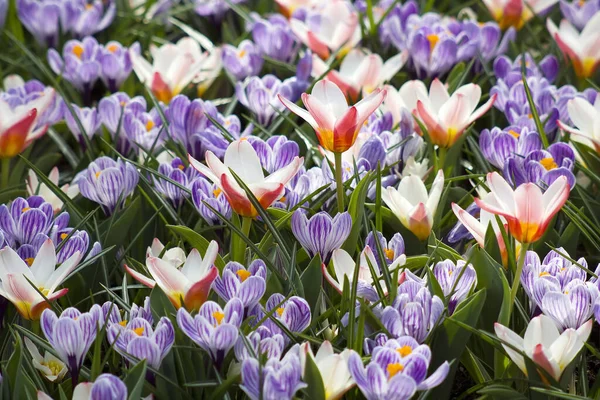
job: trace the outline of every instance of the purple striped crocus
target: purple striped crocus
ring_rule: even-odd
[[[381,259],[384,259],[388,265],[393,264],[400,258],[404,256],[404,261],[400,261],[400,266],[404,264],[406,259],[405,252],[405,245],[403,237],[400,233],[396,233],[389,241],[384,237],[382,233],[377,231],[376,234],[382,250],[384,254],[376,254],[379,256],[375,258],[378,265]],[[377,244],[373,232],[369,232],[365,240],[365,245],[370,247],[374,252],[379,253]]]
[[[105,97],[98,102],[98,114],[101,121],[104,126],[109,132],[112,138],[116,148],[122,155],[128,155],[132,145],[125,133],[123,127],[123,118],[125,114],[130,113],[137,115],[146,112],[147,106],[146,100],[141,95],[131,98],[125,93],[119,92],[112,95]]]
[[[228,2],[224,0],[194,0],[193,2],[195,7],[194,9],[197,14],[201,16],[209,17],[215,22],[220,22],[224,15],[230,8],[229,3],[238,4],[243,2],[246,0],[232,0]]]
[[[216,225],[221,223],[221,218],[214,213],[206,204],[208,204],[222,215],[228,219],[230,219],[232,214],[232,210],[226,197],[222,190],[215,184],[202,177],[201,177],[193,182],[191,190],[193,203],[201,217],[210,225]]]
[[[259,124],[266,126],[278,115],[277,111],[281,112],[285,108],[278,98],[279,95],[287,99],[292,99],[294,92],[293,87],[286,80],[282,81],[274,75],[269,74],[260,78],[256,76],[251,76],[242,81],[236,82],[236,96],[240,103],[253,112],[256,117]]]
[[[49,47],[54,47],[58,46],[61,26],[61,21],[63,10],[63,0],[46,0],[42,1],[36,0],[17,0],[17,14],[21,23],[35,38],[39,44]]]
[[[152,324],[145,318],[139,317],[135,317],[128,321],[124,320],[117,323],[109,323],[107,331],[107,338],[109,343],[122,355],[130,361],[135,362],[145,359],[150,367],[158,369],[163,359],[169,352],[175,340],[175,332],[171,322],[168,318],[164,317],[161,318],[153,330]]]
[[[131,305],[131,309],[128,313],[128,318],[124,318],[118,307],[115,303],[108,301],[102,305],[102,310],[105,321],[109,324],[118,324],[122,326],[127,325],[128,321],[138,318],[145,319],[149,324],[153,325],[153,319],[150,302],[150,298],[148,295],[144,300],[143,306],[139,306],[135,303]]]
[[[396,340],[387,342],[385,346],[376,347],[373,351],[370,363],[365,367],[359,354],[353,351],[350,355],[348,361],[348,368],[359,389],[368,400],[379,400],[383,399],[408,400],[418,391],[428,390],[441,384],[449,373],[449,365],[447,361],[440,365],[436,371],[427,378],[427,372],[431,359],[431,351],[427,345],[421,345],[410,337],[401,337]]]
[[[122,129],[133,148],[145,153],[157,153],[162,146],[167,137],[166,129],[163,125],[163,120],[160,113],[155,107],[148,111],[144,110],[141,112],[126,112],[123,117],[122,124]],[[165,113],[166,107],[161,104],[160,106]]]
[[[193,317],[183,308],[179,309],[177,315],[177,323],[181,330],[193,341],[209,354],[216,366],[220,367],[224,359],[235,344],[238,339],[239,332],[239,328],[244,318],[244,306],[241,300],[237,298],[231,298],[223,308],[213,301],[207,301],[201,306],[197,315]]]
[[[241,264],[237,262],[228,262],[224,269],[221,276],[216,278],[212,284],[212,288],[219,296],[222,300],[227,301],[233,298],[237,298],[241,300],[245,310],[249,310],[259,302],[266,290],[266,267],[264,261],[257,259],[252,262],[247,269]]]
[[[234,350],[236,358],[240,362],[248,358],[261,358],[262,355],[266,355],[266,359],[280,359],[282,355],[286,345],[283,335],[279,334],[274,334],[267,328],[263,326],[258,326],[256,330],[247,335],[245,340],[240,336],[234,347]]]
[[[294,34],[291,30],[288,20],[283,16],[279,14],[274,14],[265,19],[258,17],[258,20],[252,23],[251,31],[253,39],[261,53],[273,59],[285,62],[290,62],[295,56],[298,50],[298,42]]]
[[[276,320],[291,332],[298,333],[302,332],[310,326],[311,318],[311,311],[308,302],[303,298],[296,296],[292,296],[287,300],[282,294],[276,293],[269,297],[264,308],[258,303],[248,314],[254,317],[254,322],[261,321],[268,313],[271,317],[264,321],[263,326],[270,330],[272,334],[284,334],[280,327],[272,319]],[[289,339],[286,334],[284,337],[286,343]]]
[[[96,337],[98,327],[104,323],[102,308],[98,305],[93,305],[89,312],[81,312],[75,308],[71,307],[64,310],[59,317],[50,309],[44,310],[41,316],[41,329],[50,344],[56,352],[58,357],[68,366],[74,387],[77,382],[79,375],[79,371],[83,363],[85,356]]]
[[[222,57],[223,66],[227,72],[233,76],[235,80],[239,81],[251,76],[255,76],[258,75],[264,62],[263,58],[257,45],[249,40],[243,40],[237,47],[227,44],[223,46]]]
[[[9,206],[5,205],[0,205],[0,227],[4,232],[4,239],[12,247],[19,248],[19,246],[27,244],[33,244],[38,235],[49,235],[51,229],[55,222],[53,207],[50,203],[45,202],[41,196],[31,196],[26,199],[19,197],[12,201]],[[66,217],[61,214],[56,219],[68,218],[68,213]]]
[[[272,173],[291,163],[294,158],[299,155],[299,147],[297,143],[282,135],[274,135],[265,141],[255,136],[248,137],[248,140],[256,152],[263,168],[268,172]]]
[[[459,304],[468,296],[471,291],[477,284],[477,276],[472,264],[468,264],[463,260],[459,260],[455,263],[449,259],[437,263],[433,268],[433,273],[443,292],[446,297],[450,296],[448,303],[448,314],[451,315]]]
[[[324,263],[327,264],[333,251],[341,247],[349,235],[352,227],[352,219],[349,213],[345,212],[336,215],[333,219],[327,212],[320,212],[308,219],[302,211],[298,210],[293,213],[291,224],[292,232],[311,258],[319,253]]]
[[[590,0],[586,1],[576,0],[572,1],[560,0],[560,10],[564,17],[574,26],[581,31],[586,26],[588,21],[600,10],[600,0]]]
[[[75,177],[74,182],[78,184],[82,196],[100,204],[106,215],[110,215],[124,205],[126,198],[132,195],[137,185],[139,179],[138,172],[133,165],[120,159],[116,161],[104,156],[98,158],[89,164],[87,169],[81,172]]]
[[[307,386],[302,380],[301,362],[298,353],[298,347],[296,346],[289,350],[281,360],[277,358],[269,358],[262,367],[260,363],[256,358],[248,358],[243,361],[241,369],[242,383],[240,387],[251,400],[267,399],[272,400],[291,400],[297,391],[302,389]]]
[[[94,382],[83,382],[76,386],[73,392],[73,400],[105,400],[109,399],[114,400],[126,400],[128,397],[128,393],[127,386],[117,377],[109,373],[105,373],[98,376]]]
[[[200,174],[193,168],[184,165],[180,158],[175,157],[172,161],[160,164],[158,168],[158,172],[168,178],[176,182],[180,185],[188,189],[191,189],[195,180],[200,178]],[[171,201],[175,208],[181,207],[184,203],[186,198],[189,197],[189,193],[172,183],[161,177],[152,174],[154,185],[158,192],[162,194]]]
[[[100,52],[98,59],[100,66],[100,70],[99,77],[110,92],[116,92],[130,75],[133,68],[129,53],[130,50],[140,53],[140,45],[136,41],[129,49],[124,47],[118,41],[111,41],[100,47]]]
[[[75,104],[71,105],[73,112],[72,114],[68,109],[65,112],[65,121],[70,131],[84,149],[87,141],[81,136],[86,135],[91,140],[98,131],[101,125],[101,119],[96,109],[92,107],[80,107]]]

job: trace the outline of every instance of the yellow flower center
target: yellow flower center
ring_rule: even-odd
[[[216,321],[216,326],[221,324],[223,319],[224,319],[225,314],[224,313],[219,311],[216,311],[212,314]]]
[[[243,58],[246,54],[247,53],[246,50],[240,50],[237,55],[238,55],[238,58]]]
[[[391,378],[404,369],[404,367],[402,364],[398,363],[390,363],[392,364],[388,364],[387,369],[388,375],[389,373],[389,378]]]
[[[249,271],[245,270],[238,270],[236,273],[242,282],[244,282],[251,274]]]
[[[125,107],[127,103],[125,101],[121,101],[120,104],[121,107]]]
[[[284,311],[284,307],[279,307],[279,309],[278,307],[276,311],[278,315],[278,316],[282,316],[282,315]]]
[[[520,225],[520,237],[516,239],[522,243],[532,243],[538,234],[539,224],[532,222],[521,222]]]
[[[521,135],[517,132],[511,129],[508,133],[512,136],[518,139],[520,136]]]
[[[285,202],[286,201],[286,197],[284,196],[283,196],[278,200],[281,202]]]
[[[145,126],[145,127],[148,133],[155,125],[154,122],[152,120],[148,120]]]
[[[182,165],[179,165],[177,168],[180,170],[184,170],[186,168]]]
[[[548,171],[558,168],[558,166],[552,157],[547,157],[540,160],[540,164]]]
[[[430,50],[433,50],[439,41],[440,37],[436,34],[430,34],[426,36],[426,37],[430,44]]]
[[[548,276],[550,275],[550,273],[546,271],[544,271],[540,273],[539,276],[539,277]]]
[[[44,362],[41,364],[47,366],[50,370],[51,371],[51,375],[56,376],[62,371],[63,367],[59,362],[52,360],[53,361]]]
[[[213,190],[213,193],[214,197],[218,197],[221,193],[223,191],[219,188],[215,188],[217,189]]]
[[[47,289],[42,287],[38,287],[38,289],[43,296],[47,297],[49,294],[49,289]]]
[[[63,233],[60,235],[60,239],[63,240],[68,237],[68,234],[67,233]]]
[[[20,211],[23,213],[31,209],[31,207],[25,207]]]
[[[95,173],[96,180],[98,177],[99,179],[100,174],[101,176],[101,171],[99,171]]]
[[[408,346],[409,345],[405,345],[395,350],[403,357],[405,357],[411,354],[412,352],[412,347]]]
[[[133,330],[138,336],[141,336],[144,332],[144,327],[140,327]]]
[[[81,45],[77,44],[72,49],[72,53],[79,59],[81,59],[84,52],[84,49]]]
[[[583,7],[585,5],[586,1],[584,0],[579,0],[578,5],[580,6],[578,7]]]
[[[118,46],[116,44],[112,44],[106,47],[106,48],[109,52],[114,53],[118,50]]]
[[[87,9],[85,10],[89,10],[93,8],[93,5],[91,4],[86,4],[85,8]]]
[[[533,114],[531,113],[529,113],[528,116],[529,119],[533,119]]]
[[[34,258],[33,257],[29,257],[25,259],[25,263],[26,262],[28,266],[31,266],[34,260]]]
[[[387,249],[384,249],[385,256],[386,256],[388,260],[393,260],[395,255],[395,253],[393,249],[385,248]]]

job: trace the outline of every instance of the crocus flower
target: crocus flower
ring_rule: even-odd
[[[581,1],[577,0],[570,1],[564,0],[560,0],[560,10],[563,15],[576,29],[581,30],[585,27],[587,23],[600,9],[600,1],[596,0]]]
[[[248,140],[252,146],[256,151],[262,166],[267,172],[272,173],[288,165],[300,152],[298,144],[294,141],[289,139],[283,135],[272,135],[265,141],[256,136],[249,136]]]
[[[361,39],[361,37],[358,14],[351,3],[344,0],[331,0],[310,11],[304,22],[299,19],[293,18],[290,21],[291,29],[302,42],[323,59],[329,58],[331,52],[339,52],[340,55],[344,55],[356,45]]]
[[[54,89],[47,87],[37,99],[24,104],[13,107],[8,103],[4,99],[0,98],[0,159],[5,158],[11,158],[19,154],[23,151],[34,141],[46,133],[48,126],[47,124],[39,126],[40,118],[53,103],[55,95]]]
[[[128,77],[132,71],[132,65],[128,49],[124,47],[117,41],[111,41],[105,44],[107,45],[101,47],[98,59],[100,66],[100,78],[109,91],[116,92]],[[132,46],[133,51],[139,51],[139,44],[137,43]]]
[[[493,17],[499,24],[502,29],[506,29],[512,26],[520,30],[522,26],[536,15],[541,13],[558,2],[558,0],[484,0],[484,4],[486,5]]]
[[[131,148],[131,144],[123,129],[123,117],[128,113],[132,113],[136,115],[146,112],[147,106],[146,100],[141,95],[131,98],[125,93],[119,92],[103,98],[99,101],[97,109],[99,117],[103,125],[109,132],[116,148],[122,155],[127,155]]]
[[[275,1],[279,7],[281,13],[288,18],[291,17],[295,10],[299,10],[306,9],[310,9],[314,7],[318,4],[318,0],[275,0]]]
[[[240,387],[251,400],[267,399],[292,400],[296,392],[308,386],[302,380],[302,370],[297,348],[292,348],[288,352],[281,360],[274,358],[269,358],[265,364],[261,366],[259,361],[254,358],[245,359],[242,363],[241,371],[242,383]]]
[[[352,350],[346,349],[339,354],[335,354],[332,346],[329,341],[324,341],[315,355],[313,352],[309,343],[305,341],[300,347],[300,357],[302,368],[302,375],[305,375],[306,358],[311,358],[319,371],[325,391],[325,399],[330,400],[339,399],[355,384],[348,368],[348,360]]]
[[[297,296],[292,296],[287,300],[283,295],[279,293],[272,294],[265,304],[264,308],[260,305],[255,306],[249,314],[255,317],[253,321],[257,322],[263,319],[267,313],[271,314],[270,318],[266,320],[262,325],[273,334],[282,334],[287,343],[289,339],[279,327],[271,318],[275,319],[290,331],[297,333],[302,332],[310,326],[311,318],[310,306],[306,300]]]
[[[5,240],[15,246],[27,244],[33,244],[36,238],[41,234],[46,235],[50,235],[50,230],[55,223],[53,207],[40,196],[32,196],[26,199],[19,197],[12,201],[9,206],[5,205],[0,205],[0,228],[5,232]],[[56,218],[66,218],[61,215],[69,215],[64,213]]]
[[[265,355],[269,359],[280,359],[283,353],[286,344],[282,334],[274,334],[267,328],[263,326],[259,326],[253,331],[247,335],[245,340],[240,336],[234,347],[235,356],[238,361],[242,361],[249,358],[260,358],[261,355]]]
[[[264,261],[257,259],[252,262],[247,269],[239,263],[235,262],[230,262],[225,265],[222,273],[222,277],[218,277],[213,281],[212,288],[224,301],[228,301],[232,298],[239,298],[242,302],[246,310],[250,309],[260,301],[266,290],[266,267]]]
[[[258,75],[262,67],[264,61],[257,46],[251,40],[244,40],[239,44],[237,48],[231,45],[224,45],[222,51],[223,68],[237,80],[242,80],[248,77]]]
[[[480,134],[479,143],[482,153],[489,162],[498,169],[503,170],[507,159],[514,156],[523,157],[527,156],[530,152],[543,149],[541,138],[538,133],[527,128],[521,128],[512,126],[504,129],[496,128],[482,130]]]
[[[216,365],[220,367],[222,362],[229,352],[234,346],[238,338],[238,331],[244,317],[244,306],[241,300],[237,298],[233,298],[226,303],[224,310],[216,303],[212,301],[207,301],[201,306],[197,315],[193,317],[183,308],[179,309],[177,315],[177,322],[181,330],[191,339],[209,354]]]
[[[142,318],[152,325],[154,320],[152,314],[150,299],[148,295],[144,300],[143,306],[139,306],[135,303],[131,305],[131,308],[127,314],[121,314],[117,305],[109,300],[102,305],[102,310],[104,319],[108,325],[113,324],[118,324],[122,326],[127,325],[128,321],[138,318]]]
[[[214,213],[207,205],[207,204],[229,220],[232,214],[232,209],[223,191],[215,184],[210,182],[206,179],[202,177],[194,181],[191,189],[193,202],[196,209],[202,218],[210,225],[217,225],[221,222],[221,218]]]
[[[43,357],[42,356],[37,348],[29,338],[25,337],[24,342],[32,358],[32,363],[35,369],[37,369],[49,382],[59,382],[63,379],[67,372],[67,368],[64,362],[47,351]]]
[[[341,63],[339,71],[334,70],[330,70],[327,74],[325,79],[333,82],[344,92],[349,100],[356,101],[360,92],[365,96],[382,87],[382,85],[396,75],[408,59],[408,55],[407,51],[399,53],[383,63],[382,57],[377,54],[370,54],[358,49],[354,49],[348,53]],[[329,70],[328,66],[314,53],[312,65],[312,77],[320,77]]]
[[[77,385],[73,392],[73,400],[104,400],[108,398],[115,400],[126,400],[128,395],[127,386],[117,377],[111,374],[106,373],[98,376],[94,382],[84,382]]]
[[[82,256],[80,252],[76,252],[56,269],[57,261],[55,247],[51,239],[47,239],[41,247],[34,259],[28,259],[27,263],[21,259],[17,253],[10,247],[6,247],[0,251],[0,280],[2,284],[0,291],[0,295],[13,303],[21,315],[28,320],[38,320],[43,310],[51,306],[49,302],[54,301],[68,292],[67,288],[56,291],[57,288],[77,266]]]
[[[503,217],[507,220],[509,233],[520,243],[532,243],[541,238],[554,216],[567,201],[570,189],[566,178],[562,176],[555,180],[543,194],[538,186],[532,183],[526,183],[513,190],[510,186],[497,172],[487,174],[487,186],[491,189],[490,195],[483,199],[475,198],[476,204],[484,210]]]
[[[477,85],[471,83],[460,87],[450,96],[444,84],[436,78],[431,85],[428,98],[417,100],[418,117],[426,127],[432,143],[445,148],[451,147],[462,135],[467,128],[491,108],[496,98],[495,94],[483,105],[476,109],[481,97],[481,88]]]
[[[146,360],[149,366],[155,369],[159,368],[162,361],[169,352],[175,340],[175,333],[171,321],[163,316],[153,330],[152,325],[146,318],[137,317],[127,321],[123,321],[110,324],[107,330],[107,338],[110,344],[121,354],[128,359],[134,362],[142,360]]]
[[[43,1],[33,0],[17,0],[17,14],[21,23],[35,38],[39,44],[55,48],[58,44],[58,38],[61,25],[61,14],[63,10],[62,2],[50,0]]]
[[[207,151],[205,157],[208,167],[202,164],[191,156],[189,156],[190,164],[196,169],[219,187],[225,194],[233,210],[241,216],[254,218],[259,214],[248,198],[246,193],[231,174],[230,169],[237,174],[253,193],[262,207],[266,209],[283,195],[285,186],[297,172],[302,165],[303,158],[295,157],[290,164],[265,178],[257,153],[247,140],[238,140],[231,143],[227,149],[223,162],[217,158],[213,152]]]
[[[107,28],[112,22],[116,14],[116,4],[115,0],[71,0],[64,4],[65,10],[68,13],[66,17],[61,20],[62,24],[63,30],[72,32],[76,37],[80,38],[94,34]]]
[[[44,310],[41,316],[41,327],[42,331],[52,347],[56,351],[59,358],[66,364],[69,369],[73,382],[77,382],[79,372],[89,348],[96,338],[97,330],[103,322],[102,308],[98,305],[93,305],[89,312],[82,312],[72,307],[65,309],[59,317],[50,309]]]
[[[269,74],[261,78],[254,76],[248,78],[241,82],[237,82],[235,87],[236,91],[236,96],[242,105],[246,107],[256,115],[258,123],[267,126],[279,112],[283,111],[284,107],[277,97],[280,96],[287,99],[291,99],[293,94],[293,88],[288,82],[279,80],[276,76]]]
[[[168,43],[158,47],[151,45],[150,50],[153,60],[153,64],[151,64],[134,50],[130,49],[129,52],[134,71],[142,83],[152,90],[155,97],[160,101],[167,103],[197,77],[204,67],[209,56],[208,52],[202,53],[199,44],[192,38],[186,37],[179,40],[176,44]]]
[[[47,86],[37,80],[33,79],[25,82],[20,75],[12,74],[6,76],[3,81],[4,91],[0,92],[0,98],[9,104],[10,108],[14,109],[19,106],[23,106],[33,102],[44,96]],[[39,113],[35,129],[45,125],[52,125],[58,123],[63,119],[64,109],[63,101],[61,97],[55,95],[47,108],[43,111]]]
[[[127,197],[133,194],[139,179],[138,171],[129,163],[120,159],[116,161],[104,156],[98,158],[89,164],[87,169],[79,173],[75,178],[73,182],[78,184],[82,196],[100,204],[106,215],[110,215],[123,205]]]
[[[577,76],[584,79],[592,77],[600,62],[600,51],[598,45],[600,41],[600,10],[590,19],[580,33],[577,30],[568,20],[562,20],[558,28],[551,19],[547,19],[547,28],[552,37],[554,38],[564,55],[570,59]]]
[[[429,235],[431,231],[435,214],[439,203],[444,183],[444,175],[442,170],[440,169],[437,174],[428,195],[422,179],[413,175],[402,178],[397,190],[392,185],[382,191],[382,199],[385,203],[404,226],[412,232],[421,240],[425,240]]]
[[[156,153],[161,149],[163,144],[167,137],[167,131],[163,125],[163,121],[161,114],[155,106],[150,111],[142,110],[139,112],[125,112],[122,121],[122,129],[127,139],[132,146],[137,149],[143,154],[152,152]],[[159,105],[162,109],[163,115],[166,111],[164,105]]]
[[[458,260],[455,264],[452,260],[449,259],[436,263],[432,269],[433,273],[445,296],[450,296],[448,303],[448,314],[451,315],[459,304],[463,301],[477,284],[477,276],[472,264],[468,264],[463,260]]]
[[[75,104],[71,104],[73,112],[72,114],[68,109],[65,115],[65,121],[70,131],[84,149],[87,142],[83,139],[83,135],[85,135],[91,140],[98,131],[102,122],[96,109],[97,108],[81,107]],[[75,118],[80,122],[78,123]]]
[[[230,9],[229,3],[237,4],[241,3],[246,0],[232,0],[228,2],[224,0],[194,0],[195,9],[194,9],[197,14],[203,16],[212,17],[213,21],[220,22],[224,15],[226,11]]]
[[[426,378],[431,358],[431,351],[428,346],[420,345],[408,337],[402,337],[388,345],[375,348],[370,363],[365,368],[359,354],[352,350],[348,360],[348,368],[359,389],[368,400],[394,399],[401,400],[408,400],[418,391],[431,389],[441,384],[449,373],[449,363],[445,362],[432,374]]]
[[[377,231],[376,236],[370,231],[365,240],[365,244],[371,248],[375,253],[379,253],[378,247],[375,240],[379,240],[383,254],[377,254],[376,262],[379,266],[380,259],[384,259],[387,265],[395,264],[398,265],[403,265],[406,260],[404,239],[400,233],[395,233],[393,237],[389,241],[384,237],[382,233]]]
[[[197,249],[192,249],[181,268],[169,260],[160,259],[153,255],[149,256],[146,260],[146,266],[152,278],[148,277],[125,266],[128,273],[139,282],[151,288],[157,284],[165,293],[176,308],[184,307],[191,311],[196,310],[206,301],[213,281],[218,275],[218,270],[214,265],[218,252],[218,244],[211,240],[203,259]]]
[[[437,295],[432,295],[429,289],[423,283],[409,279],[402,283],[398,288],[397,296],[392,305],[385,308],[381,316],[381,321],[388,331],[394,337],[398,337],[407,335],[412,337],[421,344],[424,341],[440,320],[444,307],[442,300]]]
[[[342,153],[349,149],[354,143],[362,126],[369,116],[378,108],[385,98],[387,92],[377,88],[369,95],[353,106],[349,107],[342,90],[334,83],[326,80],[322,80],[315,83],[311,94],[303,93],[302,100],[307,110],[302,109],[279,94],[279,99],[288,109],[309,123],[314,130],[321,146],[330,151]]]
[[[571,127],[564,123],[559,121],[560,128],[572,134],[572,140],[590,147],[600,154],[600,95],[593,104],[582,98],[575,98],[569,101],[567,105],[569,116],[576,128]]]
[[[190,166],[186,167],[177,156],[173,160],[167,163],[161,163],[158,168],[158,172],[168,178],[176,182],[180,185],[190,190],[195,180],[199,178],[198,172]],[[175,207],[180,207],[185,201],[185,199],[190,195],[180,187],[158,176],[153,175],[153,180],[155,188],[172,202]]]
[[[561,334],[552,319],[544,315],[540,315],[530,320],[523,338],[508,328],[498,323],[493,326],[497,336],[502,340],[522,352],[539,367],[555,379],[559,380],[564,370],[573,360],[583,347],[591,332],[592,324],[592,319],[576,330],[571,328],[567,329]],[[527,375],[527,370],[524,358],[520,353],[503,344],[504,349],[513,362]]]
[[[33,170],[29,170],[26,185],[27,194],[30,196],[37,195],[43,198],[47,202],[52,205],[55,214],[59,212],[63,207],[63,203],[46,184],[39,182],[36,174]],[[67,183],[60,187],[60,188],[71,200],[79,194],[79,189],[77,184],[69,184]],[[58,186],[59,182],[59,171],[57,167],[53,167],[47,178],[55,185]]]
[[[345,212],[338,214],[333,218],[325,212],[320,212],[308,219],[301,210],[297,210],[292,216],[291,228],[294,235],[309,255],[311,258],[318,254],[322,257],[323,262],[327,264],[333,251],[340,248],[346,240],[352,228],[352,219],[349,213]]]
[[[289,23],[283,16],[275,14],[270,16],[266,19],[259,19],[252,24],[252,38],[260,50],[261,53],[276,60],[286,62],[290,62],[296,54],[298,47],[297,39],[291,30]]]

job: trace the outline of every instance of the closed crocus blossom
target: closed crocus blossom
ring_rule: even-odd
[[[29,338],[25,337],[24,342],[32,358],[32,363],[35,369],[37,369],[49,382],[60,382],[67,373],[67,367],[61,360],[47,351],[43,357],[40,353],[37,348]]]
[[[585,99],[577,97],[570,100],[567,104],[567,109],[571,120],[576,127],[571,127],[560,121],[558,122],[561,129],[570,133],[572,140],[590,147],[600,154],[600,97],[599,95],[593,105]]]
[[[487,186],[491,189],[490,195],[482,199],[475,198],[476,204],[485,211],[504,217],[507,221],[510,234],[521,243],[533,243],[542,237],[551,221],[568,199],[570,188],[566,177],[561,176],[548,187],[544,193],[536,184],[526,183],[513,190],[507,182],[496,172],[487,174]]]
[[[306,93],[302,93],[302,100],[307,110],[303,109],[280,95],[279,100],[291,111],[299,116],[312,126],[322,147],[333,152],[342,153],[349,149],[355,142],[359,132],[367,118],[379,107],[385,98],[386,90],[376,89],[369,95],[354,105],[349,107],[343,92],[335,83],[322,79],[315,84],[310,95]]]
[[[152,278],[149,278],[145,275],[125,266],[128,273],[139,282],[151,288],[157,285],[162,289],[176,308],[184,307],[190,311],[197,310],[207,299],[212,282],[218,275],[218,270],[214,265],[218,252],[218,244],[211,240],[203,259],[197,249],[192,249],[180,269],[172,261],[151,256],[146,259],[146,266]]]
[[[29,170],[26,184],[26,188],[28,196],[39,195],[47,202],[51,204],[56,215],[63,207],[63,203],[53,191],[44,183],[40,183],[35,172],[33,170]],[[78,184],[66,184],[60,187],[60,188],[71,200],[79,194]],[[57,167],[54,167],[50,172],[48,178],[54,185],[58,186],[59,180],[59,171]]]
[[[23,151],[34,141],[45,134],[48,127],[47,123],[38,127],[40,118],[51,105],[54,101],[55,93],[54,89],[50,88],[46,88],[40,96],[35,100],[12,108],[5,100],[0,98],[0,159],[7,158],[11,158],[19,154]]]
[[[73,392],[73,400],[104,400],[108,399],[115,400],[126,400],[128,392],[127,387],[119,378],[111,374],[105,373],[98,376],[94,382],[84,382],[77,385]]]
[[[523,25],[535,16],[558,2],[558,0],[483,0],[493,17],[499,24],[502,29],[506,29],[512,26],[518,29],[522,29]]]
[[[231,171],[235,172],[253,194],[264,209],[270,206],[284,194],[285,186],[296,174],[303,163],[303,157],[296,157],[286,166],[265,177],[258,155],[250,143],[245,138],[232,142],[226,150],[223,163],[212,151],[207,151],[205,157],[208,168],[190,155],[189,159],[191,166],[197,170],[218,186],[224,193],[234,211],[243,217],[255,218],[259,213],[251,202],[243,188],[238,184]]]
[[[202,53],[199,45],[194,39],[187,37],[179,40],[176,44],[168,43],[160,47],[151,46],[150,50],[153,60],[153,65],[135,51],[130,49],[130,55],[133,68],[141,82],[150,88],[157,99],[165,103],[169,103],[171,99],[182,91],[202,71],[209,56],[207,52]]]
[[[313,54],[312,69],[312,77],[319,77],[326,73],[326,79],[335,83],[347,95],[348,99],[355,101],[362,90],[363,95],[368,95],[388,81],[399,71],[408,59],[408,53],[405,51],[396,55],[384,62],[379,54],[369,54],[360,49],[356,49],[349,52],[342,62],[339,71],[331,70],[327,73],[329,69],[326,63],[319,58],[316,54]]]
[[[306,359],[310,357],[317,367],[321,377],[325,391],[325,400],[331,400],[338,399],[355,384],[349,371],[348,366],[348,359],[352,350],[346,349],[339,354],[334,353],[333,347],[329,341],[324,341],[315,355],[312,350],[309,343],[305,341],[300,347],[300,358],[303,376],[305,375]]]
[[[39,320],[42,311],[50,306],[49,302],[54,301],[68,292],[67,288],[56,291],[57,288],[77,266],[82,256],[78,250],[56,269],[57,259],[54,245],[51,239],[47,239],[41,247],[34,259],[28,259],[29,265],[10,247],[6,247],[0,251],[0,295],[12,302],[23,317],[30,320]]]
[[[412,175],[403,178],[400,183],[397,190],[392,186],[385,188],[382,192],[382,199],[385,203],[404,226],[412,232],[421,240],[427,239],[431,231],[433,225],[433,221],[440,199],[444,183],[444,175],[442,170],[440,168],[428,194],[424,183],[418,176]]]
[[[291,223],[291,228],[294,235],[309,255],[313,258],[317,253],[325,263],[328,263],[333,251],[340,248],[344,243],[350,234],[352,226],[352,218],[349,213],[345,212],[337,215],[333,218],[325,212],[320,212],[316,214],[309,219],[301,210],[296,210],[292,216]]]
[[[529,358],[540,368],[552,376],[555,380],[559,380],[564,370],[574,359],[583,347],[589,336],[592,328],[592,319],[577,329],[567,329],[561,334],[552,319],[544,315],[540,315],[529,322],[523,338],[508,328],[498,323],[494,325],[496,334],[501,340],[524,353]],[[527,375],[527,370],[524,357],[512,348],[503,344],[504,349],[513,362]]]
[[[600,11],[598,11],[587,23],[580,33],[567,19],[562,20],[558,28],[551,19],[547,19],[547,28],[551,35],[556,41],[564,55],[570,59],[575,70],[576,75],[581,78],[590,78],[594,73],[600,63]]]
[[[444,148],[449,148],[455,143],[472,123],[485,114],[493,105],[497,96],[496,93],[483,105],[476,109],[481,97],[482,91],[478,85],[471,83],[460,87],[450,96],[444,84],[436,78],[431,85],[428,99],[418,99],[417,104],[418,117],[426,127],[432,143]]]

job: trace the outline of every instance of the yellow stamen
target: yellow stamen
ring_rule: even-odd
[[[48,296],[50,292],[49,289],[44,288],[42,287],[38,287],[39,292],[44,296]]]
[[[548,276],[550,275],[550,273],[546,271],[544,271],[540,273],[539,276],[539,277]]]
[[[436,34],[430,34],[426,36],[426,37],[430,44],[430,50],[433,50],[439,41],[440,37]]]
[[[532,222],[521,222],[520,225],[521,234],[518,240],[522,243],[532,243],[538,234],[539,224]]]
[[[529,113],[528,116],[529,119],[533,119],[533,114],[531,113]]]
[[[125,107],[127,103],[125,101],[121,101],[120,104],[121,107]]]
[[[512,136],[518,139],[520,136],[521,135],[517,132],[511,129],[508,133]]]
[[[31,209],[30,207],[25,207],[20,211],[23,213]]]
[[[278,307],[276,311],[279,316],[283,316],[282,315],[284,311],[284,308],[282,307]]]
[[[238,270],[236,273],[239,277],[242,282],[244,282],[247,278],[251,276],[251,274],[249,271],[245,270]]]
[[[285,202],[286,201],[286,197],[284,196],[283,196],[278,200],[281,202]]]
[[[224,319],[225,314],[224,313],[219,311],[216,311],[212,314],[216,321],[216,325],[220,325],[221,324],[223,319]]]
[[[384,249],[385,256],[386,256],[388,260],[393,260],[395,255],[395,253],[393,249],[385,248],[387,249]]]
[[[128,321],[126,320],[122,320],[124,321],[120,321],[119,324],[120,325],[124,327],[126,326]]]
[[[60,235],[60,239],[63,240],[68,237],[68,234],[67,233],[63,233]]]
[[[89,10],[93,8],[93,5],[91,4],[86,4],[85,8],[87,9],[85,10]]]
[[[215,198],[219,196],[222,192],[223,191],[219,188],[215,188],[217,189],[213,190],[213,194]]]
[[[388,364],[387,369],[388,375],[389,373],[389,378],[391,378],[404,369],[404,367],[402,364],[398,363],[391,363],[393,364]]]
[[[237,55],[238,55],[238,58],[243,58],[246,54],[247,53],[246,50],[242,50],[240,51],[239,51]]]
[[[62,371],[63,367],[59,362],[52,360],[53,361],[44,362],[41,364],[47,366],[50,370],[51,371],[51,375],[56,376],[58,376],[61,371]]]
[[[179,165],[177,168],[180,170],[184,170],[186,168],[182,165]]]
[[[403,357],[405,357],[411,354],[412,352],[412,347],[407,345],[405,345],[395,350]]]
[[[540,164],[548,171],[558,168],[558,166],[552,157],[547,157],[540,160]]]
[[[118,50],[118,46],[116,44],[112,44],[106,47],[106,48],[109,52],[114,53]]]
[[[29,266],[31,266],[33,263],[34,259],[33,257],[29,257],[25,259],[26,264]]]
[[[144,332],[144,327],[140,327],[133,330],[138,336],[141,336]]]
[[[579,0],[578,5],[580,6],[578,7],[583,7],[585,5],[586,1],[584,0]]]
[[[148,133],[155,125],[154,122],[152,120],[148,120],[145,126]]]
[[[99,171],[95,173],[96,180],[98,177],[99,179],[100,174],[101,176],[101,171]]]
[[[81,45],[77,44],[72,49],[72,53],[79,59],[81,59],[84,52],[84,49]]]

